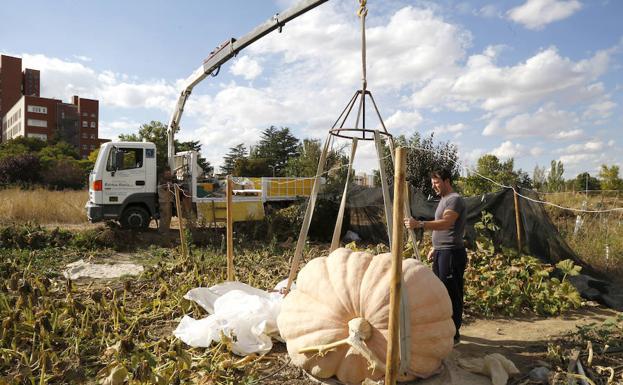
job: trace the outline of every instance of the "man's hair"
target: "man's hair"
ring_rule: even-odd
[[[438,178],[442,180],[447,180],[452,181],[452,175],[451,173],[448,169],[442,168],[438,169],[434,169],[430,174],[430,178]]]

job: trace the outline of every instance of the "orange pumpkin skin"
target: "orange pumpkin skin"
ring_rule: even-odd
[[[366,319],[372,327],[371,336],[364,343],[381,362],[385,363],[389,317],[389,288],[391,277],[391,254],[387,253],[374,256],[365,252],[355,252],[341,247],[328,256],[312,259],[298,274],[296,288],[284,300],[277,321],[281,336],[286,341],[288,351],[293,363],[319,378],[328,378],[334,376],[346,384],[359,384],[367,378],[376,380],[384,376],[384,370],[374,369],[368,361],[349,345],[342,345],[323,354],[299,353],[299,350],[312,346],[328,344],[349,337],[348,321],[360,317]],[[442,360],[452,351],[455,329],[452,319],[452,307],[446,288],[430,269],[415,259],[404,259],[402,265],[404,283],[401,290],[406,290],[410,327],[410,361],[408,367],[409,375],[401,380],[429,377],[437,372]]]

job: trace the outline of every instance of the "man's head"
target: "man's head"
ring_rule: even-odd
[[[431,182],[433,190],[439,195],[443,197],[452,191],[451,178],[451,174],[449,170],[445,169],[435,169],[430,174],[431,178]]]

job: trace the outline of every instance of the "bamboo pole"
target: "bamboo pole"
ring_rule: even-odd
[[[404,148],[400,147],[396,149],[396,157],[394,179],[393,224],[392,237],[392,263],[391,270],[392,274],[390,290],[390,308],[388,346],[386,360],[385,385],[392,385],[396,384],[398,372],[399,350],[399,317],[402,276],[402,261],[403,227],[402,218],[405,188],[405,153]]]
[[[521,253],[522,249],[522,230],[520,214],[519,208],[519,204],[517,191],[517,187],[515,185],[513,188],[514,201],[515,217],[516,224],[517,242],[518,252]]]
[[[182,212],[183,212],[181,204],[180,193],[180,189],[178,185],[174,184],[175,195],[176,205],[176,209],[179,225],[180,238],[181,246],[181,251],[184,258],[188,258],[188,253],[185,234],[183,222],[183,216]]]
[[[232,180],[230,175],[227,178],[226,194],[227,198],[226,209],[226,216],[227,238],[227,281],[234,281],[233,262],[233,197],[233,185]]]

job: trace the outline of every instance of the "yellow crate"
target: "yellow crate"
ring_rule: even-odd
[[[314,180],[313,178],[281,178],[279,179],[269,179],[268,183],[267,192],[267,197],[287,197],[306,196],[310,196],[312,191]]]
[[[234,222],[239,222],[264,219],[265,215],[263,203],[259,200],[234,201],[232,209],[233,219]],[[218,222],[216,223],[226,222],[226,200],[215,200],[200,202],[197,203],[197,211],[199,219],[208,223]]]

